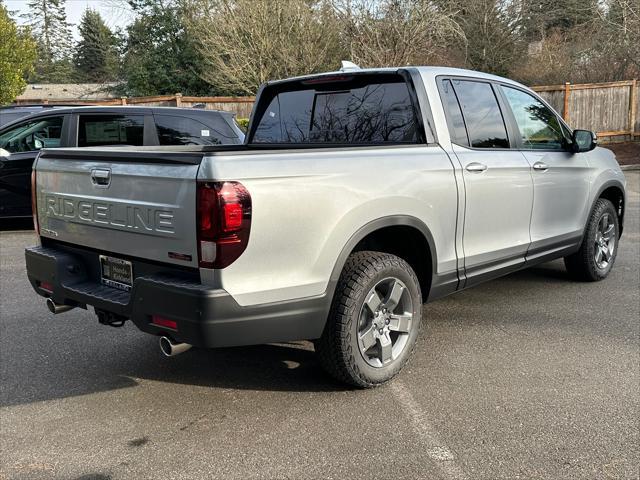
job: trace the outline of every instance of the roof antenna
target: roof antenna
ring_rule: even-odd
[[[343,60],[342,62],[341,60],[341,66],[340,71],[343,72],[356,70],[360,70],[361,68],[356,64],[350,61]]]

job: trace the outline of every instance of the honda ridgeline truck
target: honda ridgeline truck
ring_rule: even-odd
[[[170,356],[193,347],[219,347],[313,339],[320,363],[337,379],[362,387],[378,386],[398,373],[412,353],[420,326],[422,304],[493,278],[552,259],[564,258],[568,271],[578,280],[603,280],[613,267],[622,230],[625,204],[625,179],[611,151],[597,147],[594,133],[570,129],[553,109],[529,89],[508,79],[466,70],[425,67],[363,70],[348,66],[341,71],[270,82],[260,89],[244,145],[192,147],[133,147],[42,150],[32,173],[33,212],[40,245],[25,250],[28,279],[54,313],[92,305],[101,323],[117,326],[129,319],[141,330],[160,337],[161,350]]]

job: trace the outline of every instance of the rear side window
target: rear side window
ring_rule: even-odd
[[[160,145],[215,145],[223,143],[222,137],[217,131],[206,125],[196,120],[190,118],[170,115],[154,115],[159,141]]]
[[[447,122],[449,127],[451,140],[454,143],[465,146],[469,146],[469,142],[462,114],[459,103],[450,80],[446,79],[441,82],[441,95],[447,118]]]
[[[355,144],[418,143],[422,137],[408,86],[402,77],[396,74],[384,75],[379,74],[373,77],[360,76],[341,76],[326,82],[322,78],[285,85],[285,89],[275,93],[270,100],[266,89],[268,105],[258,113],[259,118],[251,143],[332,144]]]
[[[79,115],[78,147],[120,145],[141,146],[144,144],[143,138],[144,130],[144,115]]]
[[[60,147],[63,121],[63,116],[42,118],[21,124],[8,129],[0,135],[0,147],[12,153],[35,151],[45,148],[51,148]]]
[[[468,137],[471,147],[478,148],[510,148],[505,123],[492,87],[489,83],[484,82],[452,79],[451,82],[454,88],[463,115]]]

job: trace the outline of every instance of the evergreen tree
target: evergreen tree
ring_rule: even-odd
[[[86,9],[80,23],[79,30],[81,38],[77,46],[74,58],[77,80],[84,82],[104,82],[114,80],[117,74],[118,58],[115,36],[107,26],[98,12],[90,9]]]
[[[65,4],[67,0],[29,0],[27,4],[30,13],[23,15],[29,25],[38,45],[38,58],[36,63],[35,72],[32,80],[44,82],[61,83],[70,81],[72,77],[72,65],[71,58],[72,38],[69,24],[66,19]]]
[[[127,0],[136,16],[136,20],[126,28],[128,36],[124,49],[123,67],[124,83],[120,93],[132,96],[181,93],[188,95],[205,95],[215,93],[200,77],[198,70],[204,64],[195,47],[193,38],[185,30],[184,19],[186,2],[179,0],[168,0],[161,2],[154,0]]]

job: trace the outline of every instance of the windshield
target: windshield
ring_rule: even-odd
[[[26,111],[8,112],[0,111],[0,126],[6,125],[18,119],[29,115],[34,112]]]

